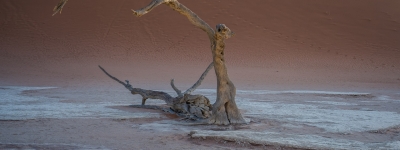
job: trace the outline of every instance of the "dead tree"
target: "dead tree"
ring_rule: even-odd
[[[196,120],[208,119],[211,115],[212,106],[208,98],[202,95],[191,95],[191,93],[200,85],[204,78],[212,67],[213,67],[213,63],[211,63],[200,77],[196,83],[186,91],[182,93],[179,89],[175,87],[174,83],[174,79],[171,80],[171,85],[176,92],[178,96],[173,97],[167,93],[160,91],[156,91],[137,88],[132,87],[128,80],[122,81],[108,73],[105,69],[100,66],[99,67],[107,76],[123,85],[127,89],[134,95],[138,94],[142,96],[142,101],[141,105],[130,105],[134,107],[156,109],[161,109],[165,111],[172,112],[177,114],[185,119]],[[164,100],[169,107],[168,109],[157,106],[145,105],[146,99],[157,99]]]
[[[211,48],[213,56],[213,62],[215,71],[217,78],[217,97],[216,101],[213,105],[212,110],[212,116],[208,119],[208,123],[213,124],[221,124],[225,125],[230,124],[246,123],[242,116],[237,106],[235,101],[236,89],[234,85],[229,78],[228,75],[224,57],[224,49],[225,45],[224,40],[230,38],[235,34],[225,25],[221,24],[216,25],[216,32],[204,21],[188,8],[176,0],[152,0],[150,4],[141,9],[137,10],[132,10],[134,15],[139,17],[144,15],[149,12],[153,9],[161,4],[165,4],[174,10],[187,17],[190,22],[201,29],[206,32],[209,38],[211,44]],[[53,15],[61,11],[65,4],[69,0],[61,0],[58,4],[54,9],[54,13]]]

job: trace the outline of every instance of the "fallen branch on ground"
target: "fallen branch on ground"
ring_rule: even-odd
[[[140,108],[157,109],[162,109],[162,107],[145,105],[146,99],[157,99],[164,100],[170,108],[169,112],[172,112],[184,118],[184,119],[197,120],[209,118],[211,115],[212,106],[208,98],[202,95],[190,95],[202,82],[209,71],[213,66],[212,62],[203,73],[195,84],[184,92],[182,93],[179,89],[175,87],[173,78],[171,81],[171,86],[176,92],[178,96],[174,97],[165,92],[160,91],[148,90],[139,88],[135,88],[130,84],[128,80],[122,81],[108,73],[105,69],[100,66],[99,67],[107,76],[121,84],[133,94],[138,94],[142,96],[142,101],[141,105],[131,105],[131,106]]]

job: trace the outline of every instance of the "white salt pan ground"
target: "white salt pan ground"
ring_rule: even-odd
[[[84,117],[93,118],[111,118],[109,117],[125,118],[160,117],[160,115],[156,113],[136,113],[133,115],[125,111],[118,110],[105,107],[110,106],[117,104],[115,102],[99,101],[94,102],[90,101],[68,101],[67,99],[59,98],[58,97],[54,98],[42,96],[29,96],[22,93],[22,92],[26,91],[53,89],[57,87],[33,87],[11,86],[4,86],[0,88],[0,120],[22,120],[26,119],[47,118],[80,118]]]
[[[279,145],[292,147],[318,149],[400,149],[399,139],[400,119],[399,109],[396,109],[400,104],[399,100],[386,95],[374,95],[370,93],[348,92],[320,91],[274,91],[260,90],[252,91],[238,90],[237,95],[237,104],[241,109],[245,111],[244,116],[252,119],[255,123],[250,125],[252,129],[237,131],[228,131],[197,130],[193,137],[203,137],[220,138],[233,141],[245,141],[259,144],[272,145]],[[380,135],[369,134],[381,130],[395,130],[395,135],[390,137],[383,137]],[[201,89],[196,91],[207,96],[211,99],[215,99],[214,89]],[[274,125],[262,129],[258,129],[254,126],[262,126],[262,123],[270,123]],[[358,138],[363,135],[365,138]]]
[[[192,137],[207,138],[217,138],[231,141],[267,145],[277,145],[289,147],[321,149],[400,149],[400,110],[396,107],[400,106],[400,101],[397,96],[383,95],[375,95],[371,93],[345,92],[321,91],[267,91],[263,90],[253,91],[237,90],[237,104],[246,118],[251,120],[249,124],[242,127],[228,126],[187,126],[184,122],[177,120],[167,120],[133,125],[132,128],[138,128],[144,131],[179,132],[187,133],[194,131]],[[146,112],[131,112],[110,108],[114,106],[140,104],[140,99],[136,98],[132,101],[132,95],[128,94],[114,97],[121,100],[109,101],[110,98],[104,99],[82,101],[78,100],[70,100],[80,96],[71,94],[70,97],[57,96],[57,93],[44,96],[28,95],[39,91],[54,90],[54,87],[29,87],[8,86],[0,88],[0,120],[18,120],[44,118],[81,118],[85,117],[92,118],[160,118],[162,113]],[[215,89],[198,89],[195,93],[206,95],[211,100],[215,100]],[[162,105],[163,101],[155,100],[148,100],[148,105]],[[99,97],[105,96],[110,93],[100,93]],[[130,100],[122,100],[127,96]]]

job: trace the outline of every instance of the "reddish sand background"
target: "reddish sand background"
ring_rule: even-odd
[[[165,6],[158,7],[148,14],[139,18],[132,15],[131,9],[138,9],[148,4],[150,0],[70,0],[66,5],[61,15],[51,16],[53,8],[60,0],[0,0],[0,86],[12,85],[31,86],[56,86],[61,88],[36,93],[50,97],[63,98],[71,102],[103,102],[121,98],[135,99],[122,86],[111,80],[98,69],[97,65],[101,65],[115,76],[123,80],[128,78],[134,86],[151,89],[170,89],[169,80],[175,77],[176,85],[183,89],[193,84],[211,61],[210,43],[205,33],[191,25],[186,18]],[[398,93],[400,86],[400,0],[253,0],[249,1],[233,0],[179,0],[212,26],[223,22],[237,35],[226,41],[226,56],[228,71],[231,79],[239,90],[245,89],[278,90],[308,90],[353,91],[371,91],[375,93],[386,91]],[[143,131],[131,125],[152,122],[152,120],[118,120],[118,118],[98,119],[94,118],[78,119],[39,119],[15,121],[2,120],[0,124],[4,130],[0,139],[0,147],[5,148],[77,148],[72,145],[56,145],[52,147],[40,143],[66,143],[101,146],[119,149],[158,149],[186,149],[195,147],[199,149],[223,149],[220,143],[200,141],[190,143],[186,132],[155,133],[154,131]],[[212,70],[199,88],[216,88],[215,77]],[[268,124],[261,124],[261,127],[273,128],[275,123],[268,120]],[[382,107],[396,113],[397,107]],[[285,101],[297,101],[297,96]],[[143,145],[136,143],[148,143]]]
[[[136,85],[153,89],[169,88],[169,80],[174,77],[177,84],[183,88],[193,84],[211,60],[210,44],[206,35],[203,31],[191,25],[187,19],[165,6],[161,6],[145,16],[139,18],[132,16],[131,9],[138,9],[148,4],[150,0],[120,1],[98,0],[72,0],[67,3],[61,15],[51,16],[52,9],[58,0],[13,1],[9,0],[1,0],[0,8],[0,85],[88,86],[109,84],[119,86],[98,70],[97,65],[101,65],[114,75],[122,79],[128,79]],[[239,89],[318,89],[343,88],[354,89],[363,88],[375,90],[384,89],[398,89],[400,85],[400,1],[396,0],[339,0],[335,1],[321,0],[304,0],[300,1],[284,0],[254,0],[250,2],[235,0],[204,1],[180,0],[212,26],[222,22],[237,33],[235,37],[226,41],[226,57],[229,75]],[[215,76],[212,71],[205,80],[203,88],[215,88]]]

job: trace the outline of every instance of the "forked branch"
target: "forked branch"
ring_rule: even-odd
[[[234,34],[226,25],[222,24],[218,24],[215,31],[205,22],[196,15],[196,14],[176,0],[152,0],[152,2],[147,6],[137,11],[133,11],[136,16],[141,16],[147,13],[157,6],[163,3],[167,5],[176,11],[183,15],[187,17],[191,23],[205,31],[208,35],[211,43],[211,47],[213,56],[214,67],[217,78],[217,97],[216,101],[213,105],[213,116],[209,118],[209,123],[214,124],[223,124],[225,125],[233,123],[233,124],[246,123],[242,116],[237,106],[235,101],[236,89],[234,85],[230,80],[228,76],[226,65],[225,66],[224,51],[225,45],[224,40],[229,38],[233,36]],[[176,90],[178,94],[182,91]],[[173,85],[173,81],[171,81],[171,85]]]
[[[137,88],[133,88],[129,81],[123,82],[117,78],[108,73],[105,69],[100,66],[99,67],[107,76],[114,80],[123,85],[133,94],[138,94],[142,96],[142,105],[132,105],[136,107],[157,109],[162,108],[157,106],[151,106],[145,105],[145,101],[150,98],[151,99],[157,99],[164,100],[171,109],[173,111],[179,115],[185,118],[194,120],[207,118],[212,115],[210,112],[212,107],[209,101],[205,96],[199,95],[194,95],[188,94],[187,95],[188,91],[192,91],[198,87],[201,83],[210,68],[213,68],[211,63],[206,70],[195,84],[183,94],[178,95],[178,97],[172,97],[167,93],[159,91],[148,90]]]
[[[218,24],[215,31],[205,22],[189,9],[175,0],[152,0],[150,4],[139,10],[132,10],[135,16],[142,16],[161,4],[165,4],[174,10],[187,17],[190,22],[201,29],[206,32],[210,40],[213,57],[213,62],[194,85],[183,93],[175,87],[174,80],[171,80],[171,86],[177,92],[178,97],[173,98],[168,93],[134,88],[127,82],[129,81],[123,82],[107,73],[104,69],[99,66],[109,77],[123,85],[134,94],[139,94],[143,96],[142,105],[144,105],[147,98],[149,98],[165,100],[168,105],[176,112],[182,112],[191,116],[194,115],[201,118],[208,118],[210,115],[209,111],[211,107],[207,98],[200,95],[190,95],[190,93],[198,87],[210,68],[214,66],[215,71],[217,78],[217,98],[212,107],[212,115],[208,120],[209,123],[216,124],[223,124],[225,125],[233,123],[245,123],[245,122],[235,102],[236,89],[234,85],[230,80],[228,76],[224,58],[224,51],[225,45],[224,40],[234,36],[233,32],[224,24]],[[63,8],[68,0],[61,0],[54,9],[54,15],[62,11]]]
[[[177,88],[176,87],[174,84],[174,79],[171,79],[171,85],[174,90],[175,90],[178,95],[178,96],[182,96],[186,94],[191,94],[191,92],[193,92],[197,87],[201,85],[202,82],[208,73],[214,65],[213,66],[213,62],[211,63],[210,63],[208,67],[206,69],[202,74],[196,83],[193,85],[183,93]]]

